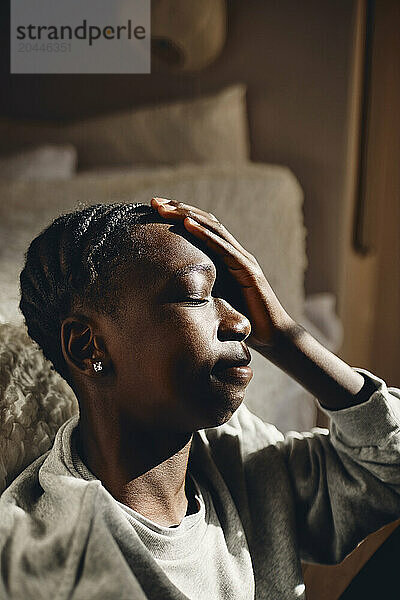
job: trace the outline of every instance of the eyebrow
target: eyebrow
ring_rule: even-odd
[[[190,264],[182,267],[173,272],[172,276],[175,278],[178,278],[192,272],[203,272],[215,274],[215,269],[214,265],[206,264]]]

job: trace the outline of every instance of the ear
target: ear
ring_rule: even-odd
[[[71,370],[78,370],[81,374],[92,377],[98,377],[104,375],[105,367],[110,364],[109,356],[106,351],[104,343],[100,335],[95,333],[93,324],[87,320],[76,317],[69,317],[63,321],[61,328],[61,341],[64,358]],[[93,364],[101,360],[103,367],[100,372],[94,370]]]

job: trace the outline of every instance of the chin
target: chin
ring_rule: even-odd
[[[217,427],[227,422],[241,405],[245,396],[245,391],[242,390],[232,394],[215,397],[209,396],[207,400],[202,405],[203,409],[202,413],[203,419],[205,424],[198,428],[203,429]]]

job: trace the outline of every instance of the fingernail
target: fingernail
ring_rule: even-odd
[[[162,198],[154,197],[156,198],[153,198],[157,203],[162,204],[170,202],[170,200]]]

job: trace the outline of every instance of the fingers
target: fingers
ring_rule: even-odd
[[[171,218],[175,218],[181,220],[186,216],[194,216],[201,215],[204,217],[209,217],[212,222],[219,223],[218,219],[213,215],[197,207],[192,206],[178,201],[159,198],[153,198],[152,203],[156,208],[160,208],[163,215],[166,210],[171,216]]]
[[[246,251],[236,239],[218,220],[214,215],[198,208],[190,205],[172,200],[157,198],[152,198],[152,205],[159,210],[159,214],[170,219],[175,219],[179,221],[184,221],[186,217],[190,217],[219,236],[227,242],[234,248],[245,256],[249,260],[253,259],[252,255]],[[192,228],[187,228],[196,235],[196,231]],[[202,238],[206,232],[202,231]]]

